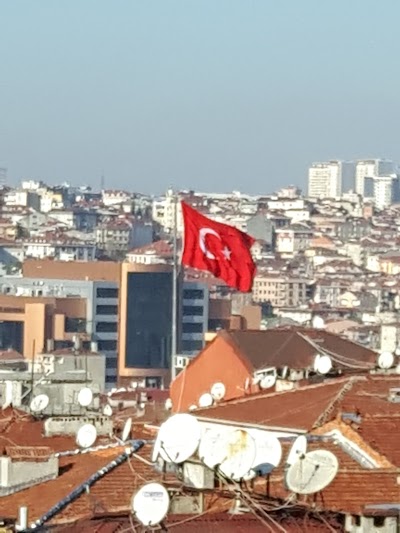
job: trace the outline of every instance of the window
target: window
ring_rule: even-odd
[[[181,344],[182,344],[182,349],[184,352],[191,351],[198,351],[202,349],[203,347],[203,341],[191,340],[183,340]]]
[[[186,299],[203,299],[204,295],[204,291],[199,289],[184,289],[183,292],[183,298]]]
[[[72,333],[81,333],[86,331],[86,320],[81,318],[74,318],[66,317],[65,320],[65,332]]]
[[[118,298],[118,289],[116,288],[97,288],[96,292],[97,298]]]
[[[100,352],[105,351],[116,351],[117,349],[117,341],[115,340],[99,340],[98,343],[98,349]]]
[[[185,333],[203,333],[203,323],[185,323],[185,321],[182,325],[182,332]]]
[[[97,305],[96,308],[96,314],[101,315],[117,315],[118,311],[118,306],[116,305]]]
[[[115,333],[117,332],[117,323],[115,322],[97,322],[96,325],[96,332]]]
[[[111,369],[116,369],[117,367],[117,358],[114,358],[106,357],[106,368]]]
[[[183,306],[183,315],[186,316],[203,316],[204,311],[203,307],[199,306]]]

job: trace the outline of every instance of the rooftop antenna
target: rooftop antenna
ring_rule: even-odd
[[[305,455],[307,450],[307,438],[303,435],[299,435],[295,440],[289,452],[288,456],[286,460],[286,465],[290,466],[290,465],[294,464],[297,460]]]
[[[147,483],[138,490],[133,496],[131,502],[131,510],[136,519],[144,526],[150,527],[158,525],[166,516],[168,512],[170,504],[170,498],[168,492],[164,486],[158,483]]]
[[[328,486],[333,480],[337,474],[339,466],[337,458],[333,453],[327,450],[315,450],[309,452],[302,457],[300,457],[286,470],[286,484],[289,490],[297,494],[311,494],[319,492]]]
[[[252,468],[256,455],[256,445],[252,436],[246,430],[235,430],[229,433],[228,437],[224,443],[225,458],[218,466],[219,471],[227,478],[237,481],[243,478]]]
[[[266,434],[262,436],[259,431],[251,432],[249,429],[249,432],[255,441],[256,449],[256,455],[251,469],[244,477],[245,481],[252,479],[258,475],[267,475],[280,464],[282,456],[282,447],[280,441],[273,435]]]
[[[162,424],[159,430],[158,437],[160,447],[159,452],[161,456],[166,462],[181,463],[185,461],[195,453],[199,445],[201,434],[201,428],[197,419],[193,416],[189,414],[177,414],[170,417],[167,421]]]
[[[33,397],[30,403],[30,410],[35,413],[38,413],[44,411],[47,407],[49,403],[49,399],[48,395],[44,394],[40,394],[37,396]]]
[[[95,426],[91,424],[86,424],[81,426],[77,433],[76,440],[77,444],[82,448],[88,448],[92,446],[95,442],[97,438],[97,431]]]

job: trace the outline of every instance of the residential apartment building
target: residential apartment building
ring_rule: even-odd
[[[277,252],[286,257],[293,257],[296,253],[304,251],[308,249],[311,240],[313,236],[313,232],[309,227],[298,224],[285,228],[275,230],[276,236],[275,248]]]
[[[384,209],[397,202],[400,201],[400,193],[399,178],[396,174],[389,176],[377,176],[373,178],[373,192],[374,202],[375,206],[379,209]]]
[[[367,196],[366,191],[366,179],[381,176],[389,175],[395,172],[395,164],[393,161],[381,159],[371,159],[367,160],[360,160],[356,162],[355,173],[355,191],[362,196]]]
[[[348,182],[349,178],[353,173],[353,165],[348,162],[333,160],[333,161],[313,163],[308,171],[308,196],[311,198],[333,198],[340,197],[344,188],[343,184]]]
[[[311,295],[311,281],[303,278],[298,278],[269,273],[267,274],[260,274],[255,277],[253,288],[253,300],[257,303],[270,303],[274,309],[297,307],[307,305]]]

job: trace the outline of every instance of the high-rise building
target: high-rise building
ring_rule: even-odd
[[[373,190],[375,206],[379,209],[384,209],[388,207],[392,204],[400,200],[399,195],[399,179],[397,175],[394,174],[390,176],[376,176],[373,180],[374,190]]]
[[[367,178],[373,178],[377,176],[387,176],[395,172],[395,164],[393,161],[381,159],[371,159],[367,160],[360,160],[356,162],[355,177],[355,191],[362,196],[367,196],[366,183]]]
[[[118,367],[119,381],[123,383],[133,381],[143,384],[148,387],[159,388],[167,385],[170,377],[172,328],[172,292],[173,276],[172,267],[166,264],[144,265],[129,263],[122,263],[119,308],[119,346]],[[182,281],[178,279],[177,312],[177,351],[180,352],[181,296]]]
[[[335,198],[341,196],[343,188],[343,183],[348,181],[348,177],[352,171],[352,163],[335,160],[325,162],[318,162],[312,164],[308,171],[308,196],[312,198]]]

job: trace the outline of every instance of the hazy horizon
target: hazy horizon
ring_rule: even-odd
[[[381,157],[400,161],[397,139],[399,79],[397,35],[400,5],[396,0],[358,0],[323,3],[316,0],[273,2],[262,0],[85,0],[64,2],[15,0],[0,4],[2,27],[0,38],[1,69],[0,90],[0,163],[8,168],[8,181],[13,184],[23,178],[41,179],[53,184],[65,181],[99,188],[102,174],[107,188],[121,188],[159,195],[169,186],[207,191],[239,190],[250,194],[271,192],[290,183],[305,189],[307,166],[314,161]]]

